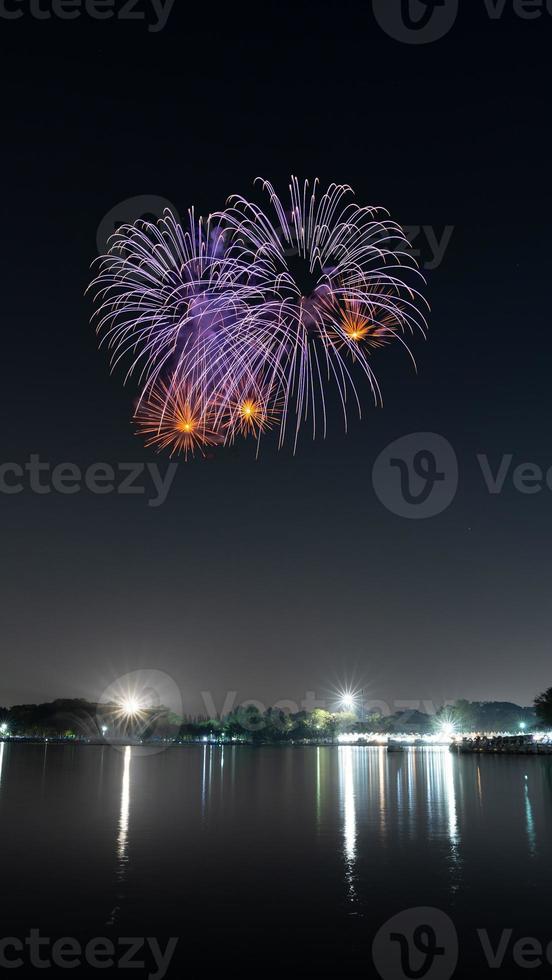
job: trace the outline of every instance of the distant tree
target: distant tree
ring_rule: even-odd
[[[455,704],[445,706],[436,713],[436,726],[443,722],[451,723],[457,732],[517,732],[521,730],[530,730],[535,724],[535,711],[531,708],[525,708],[511,702],[470,702],[466,700],[457,700]]]
[[[247,703],[238,707],[234,714],[236,720],[239,724],[243,735],[255,741],[263,741],[266,737],[267,722],[265,716],[255,704]]]
[[[269,708],[265,714],[265,731],[267,740],[274,740],[272,741],[284,740],[289,736],[293,729],[293,722],[289,714],[280,708]]]
[[[179,738],[184,739],[189,739],[193,738],[197,736],[197,726],[196,722],[192,721],[184,721],[181,725],[179,731]]]
[[[334,724],[333,716],[328,710],[317,708],[312,711],[310,718],[311,727],[314,735],[320,737],[327,737],[333,734]]]
[[[364,722],[364,726],[367,731],[374,731],[376,732],[381,731],[384,723],[384,716],[379,712],[375,711],[367,715],[367,716]]]
[[[334,714],[336,732],[340,734],[346,734],[354,731],[358,723],[358,719],[355,713],[348,711],[341,711]]]
[[[453,721],[458,732],[473,732],[477,727],[477,706],[472,704],[464,698],[456,701],[452,709]]]
[[[552,687],[551,687],[536,698],[534,704],[539,721],[548,727],[552,727]]]
[[[313,731],[310,719],[310,714],[302,709],[301,711],[294,713],[290,716],[292,725],[292,736],[293,740],[309,739],[313,737]]]

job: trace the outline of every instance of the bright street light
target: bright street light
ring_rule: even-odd
[[[442,725],[440,729],[440,735],[445,738],[451,738],[455,733],[456,729],[454,723],[450,721],[445,721]]]
[[[122,699],[119,704],[119,711],[128,718],[138,716],[143,711],[144,706],[140,700],[133,696],[129,696]]]
[[[342,708],[348,711],[354,711],[357,705],[357,698],[353,693],[349,692],[345,692],[340,699],[340,704]]]

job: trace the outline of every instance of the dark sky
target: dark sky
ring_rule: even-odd
[[[496,470],[504,453],[547,469],[552,466],[551,408],[549,104],[552,15],[521,20],[508,1],[502,18],[489,18],[483,0],[464,2],[450,34],[435,43],[407,45],[389,37],[375,21],[370,2],[229,4],[222,7],[177,2],[163,31],[151,32],[143,20],[35,19],[26,3],[6,5],[25,12],[17,21],[0,17],[4,191],[2,461],[24,466],[34,453],[50,465],[137,462],[169,464],[135,438],[130,420],[135,390],[112,375],[88,322],[92,305],[84,296],[101,220],[116,204],[138,195],[163,195],[183,214],[192,203],[204,214],[222,207],[230,192],[250,193],[253,177],[266,176],[284,193],[290,173],[353,184],[360,203],[384,204],[401,224],[455,229],[441,265],[427,274],[432,313],[429,339],[414,341],[419,375],[397,350],[382,351],[373,362],[385,396],[384,410],[369,409],[346,436],[334,425],[326,441],[302,440],[298,453],[265,451],[257,462],[249,445],[180,466],[165,504],[149,508],[150,482],[142,496],[39,493],[1,493],[2,605],[0,704],[68,696],[97,697],[113,679],[135,668],[154,667],[176,679],[188,710],[200,710],[203,690],[219,704],[228,690],[269,703],[285,698],[300,702],[310,690],[323,697],[348,680],[365,686],[369,698],[385,700],[506,699],[526,703],[552,682],[550,576],[552,490],[523,495],[507,479],[503,493],[490,495],[475,455],[485,453]],[[372,463],[391,441],[418,431],[439,433],[455,448],[459,468],[459,491],[448,509],[428,520],[407,520],[384,508],[372,488]],[[426,265],[432,249],[420,239]]]

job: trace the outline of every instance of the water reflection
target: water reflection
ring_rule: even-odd
[[[223,744],[220,749],[219,770],[219,790],[221,805],[223,804],[224,792],[224,754],[225,748]]]
[[[206,809],[208,783],[210,788],[211,776],[211,759],[210,748],[206,743],[203,747],[202,770],[201,808],[203,817],[205,817]],[[207,767],[209,767],[209,776],[207,776]]]
[[[286,958],[308,934],[309,957],[321,952],[306,972],[310,975],[358,976],[360,957],[370,958],[371,938],[397,909],[431,906],[450,913],[461,936],[475,935],[475,922],[489,929],[517,921],[516,914],[546,937],[545,919],[552,880],[552,840],[543,829],[552,822],[552,789],[549,759],[471,756],[415,747],[401,753],[363,746],[267,748],[192,746],[140,759],[136,749],[47,747],[46,796],[40,797],[45,747],[0,742],[0,836],[11,845],[2,849],[2,884],[10,899],[4,911],[16,923],[32,920],[45,936],[53,922],[67,921],[66,931],[76,936],[92,928],[100,935],[110,912],[114,936],[186,935],[193,955],[221,931],[245,949],[252,935],[266,936],[267,903],[258,899],[263,882],[270,881],[270,914],[277,936],[290,938]],[[46,901],[35,881],[49,881],[53,868],[57,871]],[[78,901],[67,902],[78,881],[87,881]],[[196,881],[201,894],[192,894],[182,883]],[[345,958],[353,949],[355,973]],[[102,798],[98,801],[98,785],[103,765]]]
[[[317,747],[316,752],[316,818],[317,830],[320,831],[321,817],[321,764],[320,747]]]
[[[119,813],[118,832],[116,842],[116,855],[117,859],[116,880],[119,887],[116,895],[117,903],[113,908],[105,925],[113,926],[118,916],[123,895],[120,887],[125,880],[128,862],[128,836],[130,805],[130,782],[132,749],[127,745],[124,749]],[[102,759],[100,766],[104,765]]]
[[[448,820],[448,830],[451,847],[457,860],[458,855],[459,833],[456,794],[454,775],[454,762],[450,751],[445,750],[441,753],[441,757],[443,768],[443,777],[445,797],[445,802]]]
[[[390,755],[383,749],[343,746],[338,749],[339,781],[339,804],[345,877],[349,899],[356,900],[358,893],[358,861],[377,827],[380,848],[393,850],[398,840],[436,839],[446,842],[449,856],[450,889],[455,892],[460,882],[460,831],[457,796],[455,759],[447,749],[410,750]],[[316,807],[318,816],[323,796],[319,757],[317,753],[316,777]]]
[[[427,764],[428,768],[427,783],[428,819],[432,831],[438,835],[443,830],[442,823],[444,817],[446,829],[452,849],[456,849],[459,841],[459,834],[455,783],[454,774],[454,759],[451,753],[446,749],[427,750]]]
[[[120,808],[119,825],[117,843],[118,875],[119,879],[125,878],[124,877],[128,860],[127,848],[128,844],[128,832],[130,805],[130,784],[131,746],[126,746],[124,754]]]
[[[105,746],[102,746],[100,753],[100,763],[98,777],[98,799],[101,800],[103,793],[104,764],[104,760]]]
[[[48,741],[46,740],[44,744],[42,765],[41,780],[41,788],[42,796],[44,796],[46,784],[47,761],[48,749]]]
[[[524,781],[525,814],[526,820],[527,834],[529,842],[529,850],[532,858],[536,856],[537,846],[535,826],[534,816],[529,791],[528,775],[526,773]]]
[[[346,870],[346,878],[350,900],[355,900],[356,894],[354,881],[356,852],[357,832],[355,792],[355,774],[353,770],[353,754],[364,751],[349,746],[339,748],[339,765],[341,804],[343,819],[343,846]]]
[[[379,800],[379,815],[380,819],[379,823],[381,836],[385,838],[387,827],[387,793],[386,768],[383,764],[384,754],[385,749],[379,748],[376,759],[374,760],[377,766],[378,774]]]
[[[0,743],[0,785],[1,787],[2,779],[2,774],[3,770],[4,758],[5,743],[3,741],[1,742]]]
[[[425,776],[427,783],[427,824],[431,836],[435,838],[446,838],[449,846],[450,864],[450,890],[455,893],[460,885],[460,836],[455,773],[455,759],[448,749],[435,748],[424,750],[424,759],[427,764],[427,772]]]

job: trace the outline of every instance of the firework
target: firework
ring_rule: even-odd
[[[209,446],[231,443],[238,437],[260,437],[276,429],[280,446],[291,428],[295,447],[301,425],[309,421],[314,434],[326,431],[330,386],[337,391],[345,422],[351,402],[361,415],[361,378],[377,404],[382,398],[370,358],[378,349],[397,341],[410,353],[408,338],[418,330],[425,334],[424,301],[418,289],[422,281],[401,228],[382,209],[357,206],[349,186],[332,184],[322,193],[317,180],[311,185],[292,177],[285,204],[268,181],[260,181],[268,200],[263,207],[242,197],[231,198],[227,209],[204,221],[191,210],[185,228],[168,211],[156,225],[144,221],[120,228],[106,256],[101,257],[92,287],[97,307],[95,317],[100,343],[108,347],[112,367],[126,363],[126,379],[135,376],[140,388],[135,418],[139,433],[158,449],[188,455]]]
[[[223,411],[219,413],[222,417],[222,425],[226,432],[226,441],[232,441],[238,436],[246,437],[252,436],[259,440],[261,436],[276,426],[279,422],[281,415],[281,407],[270,388],[264,384],[262,379],[242,380],[238,387],[231,392],[230,398],[225,398],[222,403]]]
[[[142,396],[162,377],[170,374],[189,382],[190,370],[196,380],[207,373],[201,363],[204,351],[209,346],[211,359],[208,374],[213,372],[216,361],[211,350],[212,343],[233,318],[243,323],[248,315],[245,301],[254,291],[247,284],[247,269],[238,261],[225,257],[224,234],[218,225],[196,218],[193,209],[188,213],[188,229],[181,227],[169,210],[157,224],[143,221],[121,227],[114,237],[108,254],[100,258],[98,272],[91,286],[97,306],[95,321],[101,344],[108,346],[112,369],[122,362],[128,362],[126,378],[135,373],[142,387]]]
[[[314,433],[319,413],[324,434],[326,427],[326,386],[330,380],[336,384],[347,425],[347,403],[352,397],[360,410],[360,398],[343,354],[350,353],[361,367],[376,402],[381,402],[381,393],[368,358],[371,349],[397,339],[409,350],[406,338],[417,330],[425,333],[426,324],[420,292],[408,281],[420,277],[402,229],[382,209],[361,207],[349,199],[351,187],[333,184],[322,194],[317,181],[302,183],[292,176],[287,205],[282,202],[269,182],[261,180],[269,205],[266,210],[242,197],[234,197],[221,219],[230,231],[227,255],[250,265],[264,298],[258,309],[264,339],[267,323],[273,322],[267,355],[275,375],[282,379],[279,395],[283,401],[281,436],[282,443],[289,413],[294,408],[296,442],[300,424],[310,415]]]
[[[183,454],[186,458],[197,450],[203,454],[206,447],[217,445],[223,441],[216,430],[214,417],[208,401],[202,403],[196,398],[187,394],[182,385],[173,381],[170,385],[162,381],[149,392],[148,397],[141,400],[136,409],[135,418],[138,434],[146,438],[146,446],[155,446],[158,451],[169,449],[171,457],[176,454]]]
[[[375,350],[385,346],[396,339],[397,322],[396,316],[390,312],[375,311],[372,305],[363,304],[358,300],[345,296],[342,301],[324,302],[328,324],[328,336],[338,350],[345,349],[354,359],[359,348]]]

